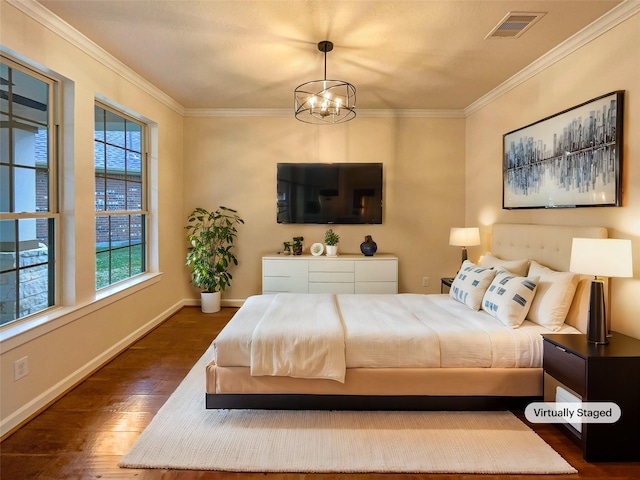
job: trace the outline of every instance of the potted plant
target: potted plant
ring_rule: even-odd
[[[301,235],[297,237],[293,237],[293,254],[296,255],[301,255],[303,250],[303,243],[304,239]]]
[[[325,233],[325,237],[324,241],[326,248],[326,256],[337,256],[337,245],[339,241],[340,236],[331,229],[327,229]]]
[[[301,255],[303,250],[303,242],[304,238],[301,236],[293,237],[292,241],[283,242],[284,250],[285,255]]]
[[[232,250],[237,234],[236,224],[245,224],[235,210],[220,205],[215,211],[209,211],[203,208],[196,208],[188,217],[189,224],[185,228],[188,232],[187,239],[191,246],[186,257],[186,265],[191,267],[191,278],[194,285],[201,289],[202,311],[206,313],[213,313],[220,310],[220,294],[231,284],[232,276],[229,272],[230,266],[239,264]]]

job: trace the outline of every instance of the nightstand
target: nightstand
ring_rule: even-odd
[[[453,282],[454,278],[446,277],[442,278],[441,279],[441,293],[448,293],[449,290]],[[446,287],[446,292],[445,290]]]
[[[543,334],[544,397],[547,402],[556,402],[556,387],[559,386],[581,398],[583,402],[614,402],[621,408],[622,416],[618,422],[612,424],[598,423],[582,423],[581,433],[569,424],[557,424],[581,445],[585,461],[640,461],[640,340],[619,333],[613,332],[608,345],[596,345],[588,342],[585,335],[563,334]]]

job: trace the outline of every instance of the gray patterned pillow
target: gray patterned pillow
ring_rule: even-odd
[[[482,309],[499,320],[504,324],[513,328],[517,328],[524,320],[531,306],[536,292],[538,279],[536,278],[519,277],[508,271],[504,270],[499,270],[485,294],[482,303]]]
[[[483,268],[476,265],[469,261],[464,261],[452,284],[450,291],[450,296],[474,310],[480,310],[483,297],[497,272],[490,268]]]

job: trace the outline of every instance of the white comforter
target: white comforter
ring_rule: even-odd
[[[324,294],[303,296],[294,294],[280,294],[275,296],[253,331],[251,342],[251,375],[256,376],[268,375],[275,376],[288,376],[298,378],[321,378],[335,380],[343,383],[346,371],[344,330],[337,310],[334,295]]]
[[[476,312],[445,295],[429,295],[409,294],[387,295],[275,294],[250,297],[214,341],[216,365],[250,367],[253,375],[283,375],[307,378],[328,378],[343,382],[346,368],[385,368],[542,367],[542,334],[550,331],[527,320],[517,330],[507,327],[484,311]],[[559,333],[580,333],[575,329],[565,325]],[[260,332],[268,332],[269,340],[262,340]],[[331,344],[336,347],[332,353],[327,352]],[[310,343],[312,339],[321,342],[316,346]]]

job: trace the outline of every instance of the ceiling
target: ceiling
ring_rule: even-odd
[[[293,109],[293,91],[298,84],[323,78],[324,58],[316,46],[319,41],[329,39],[336,45],[327,55],[327,78],[348,81],[357,87],[357,109],[463,109],[619,4],[621,0],[539,0],[517,1],[485,0],[351,0],[38,0],[43,5],[187,109]],[[547,12],[542,18],[518,38],[485,38],[509,12]]]

